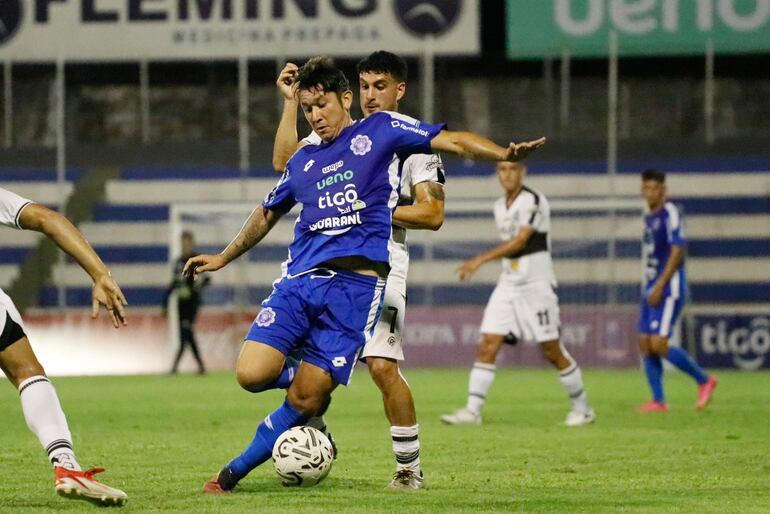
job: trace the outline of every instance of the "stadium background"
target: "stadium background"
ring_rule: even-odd
[[[630,367],[637,364],[635,322],[640,270],[638,172],[650,166],[669,171],[671,195],[686,213],[690,243],[688,262],[692,298],[680,339],[706,367],[770,368],[770,195],[770,2],[763,0],[698,2],[564,1],[244,1],[118,2],[18,0],[0,3],[0,58],[3,62],[0,185],[66,212],[80,227],[112,270],[131,303],[130,329],[117,332],[88,320],[89,288],[85,275],[35,234],[5,232],[1,241],[0,284],[23,308],[37,352],[51,374],[99,374],[167,371],[176,343],[158,305],[169,280],[176,233],[184,226],[194,229],[202,250],[219,250],[237,230],[246,212],[237,210],[261,199],[277,178],[270,164],[272,141],[282,103],[273,82],[284,62],[320,53],[332,55],[353,80],[356,60],[379,47],[406,55],[411,71],[402,112],[485,134],[499,142],[547,135],[549,145],[530,162],[530,184],[542,190],[554,204],[554,254],[562,304],[565,343],[584,366]],[[490,165],[447,158],[447,220],[439,233],[410,232],[412,258],[406,350],[408,366],[466,366],[472,361],[480,313],[500,268],[488,264],[469,285],[460,285],[452,272],[458,263],[497,240],[490,207],[499,190]],[[205,358],[214,368],[230,369],[243,333],[278,272],[290,236],[288,220],[231,272],[213,275],[198,329]],[[505,352],[503,364],[541,364],[531,348]],[[435,17],[415,11],[426,4],[438,10]],[[220,213],[238,211],[234,221]]]

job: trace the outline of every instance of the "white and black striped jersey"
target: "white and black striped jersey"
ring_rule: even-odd
[[[531,227],[535,230],[523,249],[502,259],[503,272],[500,280],[516,286],[547,282],[556,287],[556,280],[550,252],[550,209],[548,201],[544,195],[528,187],[524,186],[509,207],[505,196],[498,199],[494,205],[494,216],[501,240],[506,241],[513,239],[523,227]]]
[[[19,217],[23,209],[28,205],[32,203],[32,201],[22,197],[11,191],[0,188],[0,225],[13,228],[20,229],[19,221]]]

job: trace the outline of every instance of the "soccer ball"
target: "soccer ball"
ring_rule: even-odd
[[[281,477],[284,486],[312,486],[320,482],[329,474],[333,460],[333,447],[328,438],[319,430],[306,426],[297,426],[286,431],[280,435],[273,447],[272,457],[276,473]]]

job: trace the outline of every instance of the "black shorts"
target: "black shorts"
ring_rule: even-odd
[[[0,333],[0,351],[3,351],[11,345],[26,336],[22,327],[6,314],[6,318],[2,333]]]

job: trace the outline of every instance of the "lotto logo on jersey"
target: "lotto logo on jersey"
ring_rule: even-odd
[[[333,366],[336,367],[342,367],[346,365],[347,361],[345,357],[343,356],[338,356],[340,357],[335,357],[332,361]]]

